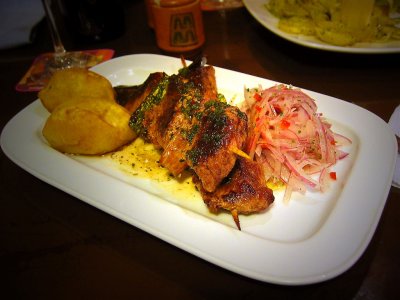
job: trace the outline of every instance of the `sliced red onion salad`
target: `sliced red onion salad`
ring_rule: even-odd
[[[244,109],[248,115],[250,128],[249,141],[246,149],[251,159],[262,163],[267,182],[282,181],[286,186],[284,197],[285,203],[289,200],[293,191],[304,193],[307,188],[323,192],[327,189],[330,180],[336,180],[336,173],[330,171],[330,167],[334,165],[337,161],[346,157],[347,153],[339,149],[339,147],[350,144],[351,140],[345,136],[332,132],[331,126],[317,109],[317,105],[313,99],[299,89],[281,84],[267,89],[257,88],[245,89],[245,105]]]

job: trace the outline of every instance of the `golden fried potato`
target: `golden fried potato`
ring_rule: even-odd
[[[111,83],[104,77],[98,74],[83,68],[70,68],[67,69],[56,71],[50,79],[47,85],[39,92],[38,96],[45,108],[50,112],[51,112],[59,105],[68,101],[84,101],[90,99],[101,99],[113,102],[115,102],[115,95]]]
[[[129,125],[130,114],[126,109],[116,103],[100,99],[92,99],[83,101],[71,101],[57,106],[48,118],[42,131],[43,135],[52,147],[64,153],[90,155],[100,155],[117,149],[135,139],[136,135]]]
[[[333,45],[342,46],[349,46],[357,42],[355,31],[351,33],[339,23],[331,22],[320,22],[315,29],[315,34],[320,40]]]

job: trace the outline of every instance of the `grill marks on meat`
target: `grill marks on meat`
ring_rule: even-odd
[[[266,186],[262,167],[258,163],[242,157],[238,157],[235,166],[227,178],[219,185],[215,191],[211,193],[205,190],[198,177],[194,176],[193,180],[200,192],[205,203],[211,212],[216,212],[220,209],[230,211],[238,228],[240,229],[240,224],[238,214],[249,214],[262,211],[266,209],[273,203],[274,199],[272,191]]]
[[[181,69],[178,74],[169,76],[162,72],[152,73],[143,84],[135,87],[118,86],[114,88],[117,96],[117,101],[131,112],[130,126],[138,135],[162,149],[160,163],[170,171],[174,176],[178,176],[189,166],[194,172],[193,180],[200,192],[205,203],[212,212],[222,209],[230,211],[239,229],[240,229],[238,214],[248,214],[264,210],[273,202],[274,198],[271,190],[267,188],[262,168],[256,163],[244,158],[238,157],[232,149],[242,149],[246,143],[248,129],[247,116],[236,107],[227,104],[219,100],[217,91],[214,68],[193,63],[189,67]]]
[[[159,83],[147,96],[137,109],[132,113],[129,124],[132,129],[140,136],[144,138],[148,142],[153,143],[155,146],[162,147],[163,143],[163,134],[165,130],[165,124],[168,124],[168,116],[172,116],[171,110],[173,109],[176,101],[176,94],[170,88],[174,79],[173,79],[166,76],[161,79]]]
[[[216,101],[210,101],[205,104],[201,125],[197,137],[190,150],[187,152],[188,164],[195,172],[202,183],[202,187],[209,192],[213,192],[222,181],[230,172],[234,166],[236,161],[236,154],[230,149],[242,149],[247,136],[247,116],[236,107],[232,106],[225,103]]]
[[[116,93],[116,99],[118,103],[126,108],[131,114],[137,110],[137,109],[150,93],[157,87],[161,80],[167,76],[164,72],[154,72],[156,73],[151,73],[144,83],[140,85],[134,86],[117,86],[113,88]]]
[[[204,109],[204,104],[211,100],[215,100],[218,98],[216,85],[214,68],[209,66],[192,69],[188,69],[180,86],[181,97],[175,107],[172,119],[167,129],[165,137],[165,145],[164,150],[161,156],[160,163],[170,171],[175,176],[179,176],[188,166],[187,157],[187,153],[191,148],[193,143],[197,136],[201,124],[201,120]]]

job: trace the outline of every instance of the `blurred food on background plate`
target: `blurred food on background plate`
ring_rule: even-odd
[[[266,2],[265,6],[267,10],[279,19],[278,28],[287,33],[309,36],[313,36],[326,43],[338,46],[351,46],[357,43],[384,43],[386,42],[400,40],[400,1],[396,0],[328,0],[271,0]]]

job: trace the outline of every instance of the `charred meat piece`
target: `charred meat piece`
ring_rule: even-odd
[[[209,66],[194,68],[192,63],[188,68],[183,68],[180,73],[182,80],[179,86],[181,96],[174,109],[173,116],[165,133],[164,151],[159,162],[170,171],[176,177],[185,170],[188,166],[186,157],[187,151],[191,148],[199,129],[204,108],[204,104],[211,100],[216,100],[218,97],[215,76],[215,71],[213,67]]]
[[[142,103],[149,94],[157,87],[161,80],[167,76],[164,72],[156,72],[150,74],[144,83],[136,86],[124,86],[122,85],[114,87],[114,91],[116,92],[116,100],[119,104],[127,109],[131,113],[137,110],[137,109]]]
[[[189,67],[182,68],[178,74],[170,76],[164,76],[140,104],[132,113],[130,121],[130,125],[133,130],[147,141],[152,143],[157,146],[167,149],[167,153],[170,153],[168,146],[171,140],[170,136],[180,137],[184,136],[187,140],[187,130],[191,130],[189,127],[195,118],[192,117],[198,110],[197,102],[201,102],[209,93],[216,97],[216,87],[213,67],[198,67],[194,68],[192,63]],[[183,160],[181,158],[171,161],[172,155],[168,161],[172,162],[171,166],[165,165],[174,175],[178,175],[172,165]],[[179,117],[179,113],[183,113],[190,122],[177,122],[173,120]],[[174,148],[184,150],[180,142],[178,147]],[[213,70],[211,75],[206,70]],[[173,154],[178,154],[175,150]],[[161,158],[162,164],[165,162]],[[208,88],[211,85],[213,89]],[[208,82],[212,79],[212,83]]]
[[[203,189],[208,192],[213,192],[226,176],[228,176],[235,164],[237,157],[233,149],[242,149],[247,137],[247,116],[236,107],[217,101],[208,101],[205,105],[199,130],[196,136],[192,146],[186,153],[186,157],[188,164],[194,171],[197,175],[202,183]]]
[[[188,123],[184,116],[181,114],[174,115],[173,120],[174,124],[179,124],[179,127],[169,127],[166,135],[169,139],[169,143],[164,144],[166,145],[161,155],[160,164],[169,170],[175,177],[179,177],[180,175],[188,166],[186,158],[186,153],[188,150],[195,134],[199,127],[200,126],[196,124]]]
[[[132,113],[129,125],[135,132],[149,142],[163,149],[165,131],[173,115],[174,108],[180,97],[179,91],[177,87],[180,80],[178,75],[164,77],[159,83],[144,100],[136,110]]]
[[[186,67],[182,68],[176,75],[169,76],[164,73],[152,73],[143,84],[135,87],[116,86],[117,101],[131,112],[130,126],[138,135],[162,149],[160,163],[170,171],[173,175],[178,176],[187,168],[191,168],[194,172],[193,179],[202,196],[205,203],[211,211],[215,212],[221,209],[230,211],[239,229],[240,229],[238,214],[248,214],[263,211],[275,200],[272,192],[266,185],[262,168],[256,163],[236,155],[245,145],[248,132],[248,123],[247,116],[236,107],[228,104],[220,99],[217,90],[214,67],[210,66],[204,66],[204,61],[199,60]]]
[[[220,209],[230,211],[239,230],[240,224],[238,214],[249,214],[259,212],[265,210],[273,203],[274,199],[273,193],[266,185],[265,179],[262,167],[258,163],[242,157],[238,157],[234,168],[230,174],[218,188],[213,192],[207,192],[196,175],[192,178],[200,192],[205,203],[211,212],[215,213]]]

